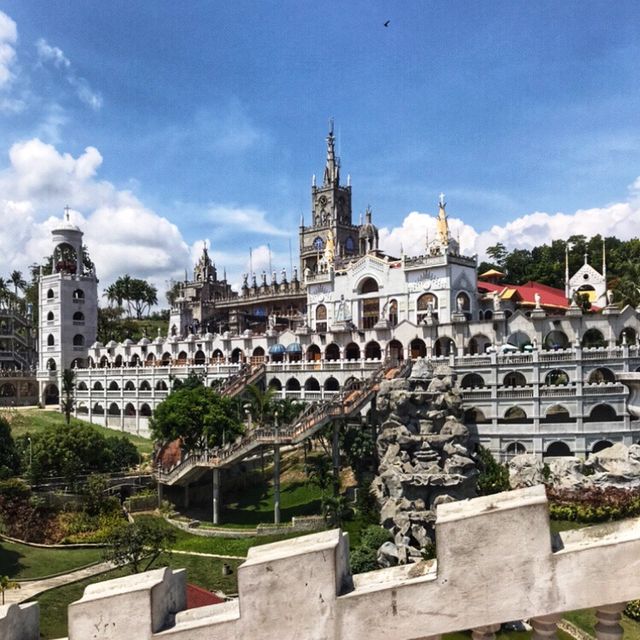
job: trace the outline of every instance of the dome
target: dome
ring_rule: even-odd
[[[110,349],[118,346],[118,343],[113,340],[110,340],[106,345],[106,347]]]
[[[154,344],[159,345],[163,344],[164,342],[164,338],[160,335],[158,335],[153,341]]]
[[[204,340],[209,341],[214,339],[214,335],[212,333],[208,332],[204,335]]]
[[[145,346],[150,344],[151,342],[148,338],[144,337],[139,340],[138,345],[140,345]]]
[[[136,344],[130,338],[126,338],[123,342],[122,344],[127,347]]]
[[[104,347],[104,346],[101,342],[97,341],[96,342],[92,344],[90,348],[93,349],[99,349]]]

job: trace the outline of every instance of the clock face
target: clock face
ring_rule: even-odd
[[[319,198],[319,203],[323,206],[327,204],[327,199],[324,195]]]
[[[324,245],[323,241],[320,237],[316,237],[313,242],[313,246],[316,250],[320,251],[323,249]]]

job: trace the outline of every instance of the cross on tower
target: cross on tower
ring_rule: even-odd
[[[445,194],[441,192],[439,195],[439,202],[441,206],[444,206],[445,204]]]
[[[67,204],[64,209],[66,221],[69,222],[70,217],[69,212],[70,212],[70,208]]]

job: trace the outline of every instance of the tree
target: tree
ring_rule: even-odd
[[[489,246],[486,251],[487,255],[492,258],[495,263],[502,268],[504,261],[508,254],[508,251],[503,243],[498,242],[496,245]]]
[[[18,293],[18,289],[24,290],[27,285],[27,283],[24,279],[21,272],[15,269],[10,276],[10,280],[14,286],[14,292],[17,297]]]
[[[2,595],[2,605],[6,604],[5,603],[5,591],[11,589],[19,589],[21,588],[19,583],[10,579],[8,576],[4,575],[0,577],[0,591]]]
[[[6,418],[0,416],[0,479],[12,476],[19,472],[20,464],[20,458],[14,441],[12,437],[10,424]]]
[[[157,288],[144,280],[133,278],[127,274],[119,278],[105,290],[105,294],[110,303],[116,303],[119,307],[126,301],[129,317],[134,311],[137,319],[141,319],[145,311],[149,310],[151,306],[157,304]]]
[[[163,551],[170,551],[170,545],[175,542],[175,533],[163,523],[152,521],[128,523],[114,529],[107,539],[107,546],[104,556],[105,560],[112,562],[118,566],[130,565],[131,573],[137,573],[141,571],[147,571]]]
[[[75,372],[70,369],[64,369],[62,376],[62,400],[61,404],[65,417],[66,424],[70,425],[71,414],[75,404]]]
[[[165,296],[170,306],[174,306],[175,302],[181,293],[182,283],[181,283],[172,279],[166,282],[167,288]]]
[[[493,457],[489,449],[479,445],[477,455],[480,468],[480,472],[477,482],[477,488],[479,495],[488,495],[510,490],[509,475],[508,467],[497,462]]]
[[[183,386],[173,391],[156,409],[150,421],[150,426],[153,437],[159,441],[181,440],[183,448],[188,451],[220,446],[225,441],[230,441],[242,432],[242,423],[234,411],[231,400],[216,393],[210,388],[201,385],[192,388]]]

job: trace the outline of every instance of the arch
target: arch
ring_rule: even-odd
[[[330,343],[325,349],[325,360],[330,361],[335,361],[340,359],[340,349],[336,343]]]
[[[599,367],[590,372],[587,381],[590,384],[594,384],[615,383],[615,374],[609,369],[605,367]]]
[[[306,357],[307,361],[317,361],[321,360],[321,350],[319,346],[315,344],[311,344],[307,349],[306,353]]]
[[[87,385],[85,381],[80,381],[77,386],[77,390],[81,391],[88,390],[88,389]]]
[[[274,389],[278,391],[282,390],[282,385],[281,381],[277,378],[273,378],[269,381],[268,386],[269,388]]]
[[[108,357],[105,355],[103,356],[102,356],[99,362],[99,367],[104,368],[108,367],[109,363]]]
[[[166,352],[162,354],[161,359],[161,365],[163,366],[167,366],[171,365],[172,359],[170,352]]]
[[[597,453],[605,449],[612,447],[613,443],[608,440],[604,439],[596,442],[592,445],[591,449],[591,453]]]
[[[135,390],[135,385],[133,381],[129,380],[125,383],[124,388],[124,390],[131,391],[131,390]]]
[[[387,357],[393,361],[402,362],[404,359],[404,351],[403,346],[401,342],[393,338],[387,345],[386,349],[386,353]]]
[[[327,309],[325,305],[319,303],[315,310],[315,315],[316,331],[322,333],[327,332]]]
[[[86,415],[90,412],[87,406],[83,401],[82,403],[78,403],[77,408],[77,413],[79,414]]]
[[[286,383],[285,387],[287,391],[300,391],[301,387],[300,383],[298,379],[294,377],[290,377],[286,382]]]
[[[475,407],[471,407],[465,411],[464,416],[464,420],[465,424],[480,424],[489,422],[484,413],[481,409]]]
[[[552,330],[544,337],[543,344],[544,348],[549,349],[567,349],[570,345],[569,338],[564,331],[558,330]]]
[[[93,390],[99,391],[103,391],[105,389],[100,381],[96,381],[93,386]]]
[[[542,457],[563,457],[572,456],[573,454],[568,444],[564,442],[560,441],[550,443]]]
[[[459,386],[463,389],[472,388],[480,388],[485,387],[485,381],[481,375],[474,373],[470,373],[465,375],[462,379]]]
[[[85,368],[84,359],[79,357],[78,358],[74,358],[71,363],[71,368],[74,369]]]
[[[361,389],[362,384],[362,380],[356,377],[352,376],[345,381],[343,386],[343,390]]]
[[[186,364],[188,360],[188,355],[186,351],[180,351],[178,355],[177,362],[177,364]]]
[[[223,363],[225,359],[223,352],[219,349],[215,349],[212,354],[212,361],[215,362],[219,363]]]
[[[9,383],[5,383],[0,386],[0,397],[7,398],[13,398],[17,396],[17,392],[16,388],[13,384]]]
[[[570,381],[569,376],[564,370],[560,369],[553,369],[547,373],[544,380],[544,384],[548,386],[563,386],[569,384]]]
[[[331,376],[325,380],[324,386],[324,390],[327,391],[339,391],[340,387],[339,383],[337,379]]]
[[[47,315],[47,321],[54,321],[55,317],[53,311],[49,311]]]
[[[244,362],[244,352],[241,348],[237,347],[231,352],[231,362],[234,363],[239,363]]]
[[[75,334],[73,338],[73,346],[84,346],[84,336],[81,334]]]
[[[130,362],[130,366],[135,367],[140,367],[141,363],[140,357],[136,352],[132,357]]]
[[[521,350],[526,346],[531,345],[531,339],[527,333],[519,330],[509,335],[507,343]]]
[[[381,349],[379,343],[375,341],[369,341],[365,346],[365,359],[370,360],[380,360],[382,356],[381,355]]]
[[[73,315],[73,319],[74,323],[77,322],[84,322],[85,318],[84,313],[80,311],[76,311]]]
[[[114,367],[119,368],[123,366],[123,356],[119,354],[116,357],[113,364]]]
[[[388,302],[388,314],[387,319],[392,328],[398,325],[398,304],[397,300],[393,299]]]
[[[150,417],[152,413],[149,404],[145,403],[143,403],[140,407],[139,413],[141,415],[139,416]]]
[[[521,422],[527,419],[527,415],[525,411],[521,407],[517,406],[513,406],[506,410],[504,416],[504,420],[511,422]]]
[[[144,391],[149,391],[151,390],[151,386],[149,382],[150,381],[144,380],[140,383],[139,390]]]
[[[420,338],[416,338],[410,342],[410,350],[412,361],[422,356],[422,358],[426,357],[426,345],[424,341]]]
[[[638,335],[636,330],[632,327],[624,327],[620,333],[618,343],[621,344],[625,342],[628,344],[632,344],[636,343]]]
[[[525,445],[519,442],[513,442],[506,446],[505,450],[507,457],[513,457],[518,455],[522,455],[528,453]]]
[[[379,287],[378,283],[375,279],[371,277],[366,277],[360,284],[358,288],[358,294],[365,294],[377,292],[379,291]]]
[[[587,330],[582,338],[581,344],[583,348],[599,348],[606,347],[607,343],[605,339],[603,334],[598,329],[592,328]]]
[[[145,365],[148,366],[153,366],[155,363],[156,357],[153,353],[149,353],[146,357],[145,361]]]
[[[346,360],[360,360],[360,348],[358,344],[351,342],[346,346],[344,351]]]
[[[471,307],[471,303],[469,295],[465,292],[461,290],[456,297],[456,311],[463,313],[469,312]]]
[[[615,409],[610,405],[602,403],[593,407],[590,413],[588,420],[591,421],[603,422],[606,421],[614,421],[618,419]]]
[[[438,299],[436,295],[432,293],[425,293],[418,297],[416,304],[417,314],[417,322],[421,323],[431,314],[437,317],[438,303]]]
[[[109,406],[108,411],[108,415],[115,416],[120,416],[121,414],[121,410],[118,404],[114,402],[112,402]]]
[[[434,356],[448,356],[457,352],[457,348],[455,343],[453,339],[446,336],[444,336],[437,339],[434,344]]]
[[[475,355],[485,353],[487,346],[491,345],[491,341],[488,337],[483,334],[476,334],[470,338],[468,344],[468,353],[471,355]]]
[[[252,355],[252,357],[257,357],[255,358],[262,357],[262,359],[265,355],[265,351],[263,347],[259,346],[258,346],[253,350]]]
[[[47,361],[47,365],[46,366],[47,370],[52,371],[56,371],[57,367],[56,362],[53,358],[49,358]]]
[[[205,354],[202,350],[198,349],[194,355],[194,364],[197,365],[204,365],[206,362],[206,358]]]
[[[127,416],[131,417],[136,416],[137,412],[135,406],[131,403],[127,403],[124,412],[125,416]]]
[[[72,299],[75,301],[85,300],[85,295],[83,290],[81,289],[75,289],[72,294]]]
[[[493,319],[493,312],[490,308],[484,311],[484,316],[481,315],[479,319],[482,321],[482,320],[487,321],[489,321]]]
[[[55,294],[52,288],[47,291],[47,296],[46,296],[48,300],[54,299],[55,295]]]
[[[517,371],[511,371],[504,376],[503,382],[503,386],[510,387],[519,387],[527,385],[527,381],[525,377],[521,372]]]
[[[313,377],[309,377],[305,382],[304,387],[305,391],[320,391],[321,389],[319,381],[315,378]]]
[[[45,387],[44,394],[44,399],[45,405],[55,405],[59,404],[59,390],[56,384],[50,383]]]
[[[572,421],[570,414],[568,409],[562,405],[556,404],[547,409],[545,413],[545,421],[550,422],[568,422]]]
[[[51,334],[50,333],[47,337],[47,346],[54,346],[55,344],[55,339],[53,335]]]
[[[109,391],[113,391],[120,390],[120,386],[119,386],[117,381],[114,380],[110,382],[108,388]]]
[[[94,415],[104,415],[105,412],[104,407],[101,403],[97,402],[96,402],[93,407],[92,412]]]
[[[165,391],[169,389],[168,388],[167,384],[164,380],[160,380],[156,383],[155,388],[157,390]]]

